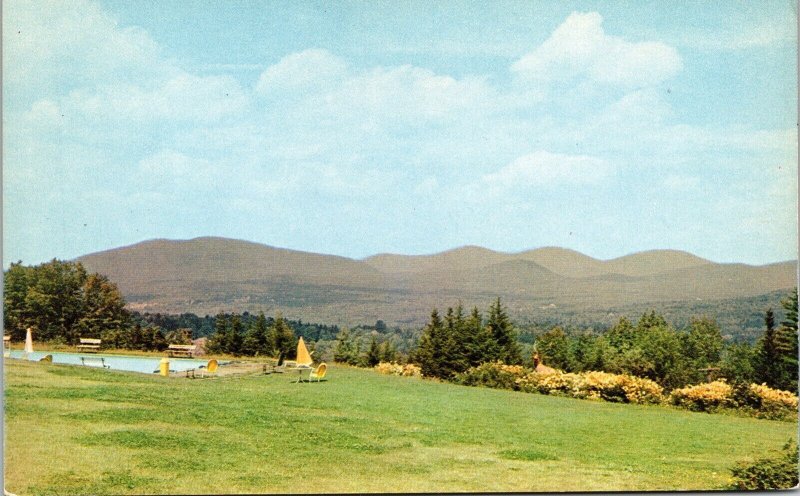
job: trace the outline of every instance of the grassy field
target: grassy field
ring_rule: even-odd
[[[294,375],[283,374],[192,380],[5,359],[5,486],[16,494],[371,492],[666,490],[720,488],[729,482],[729,467],[741,460],[752,460],[796,437],[796,424],[720,415],[700,414],[660,407],[630,406],[452,385],[412,378],[383,376],[371,371],[339,367],[330,368],[327,382],[293,384]]]

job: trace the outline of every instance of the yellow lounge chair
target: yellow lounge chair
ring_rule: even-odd
[[[205,369],[201,369],[201,377],[205,377],[206,372],[210,375],[215,375],[218,368],[218,363],[216,359],[211,359],[208,363]]]
[[[319,381],[326,376],[327,366],[325,363],[321,363],[316,369],[312,369],[309,376],[309,383],[314,379],[316,379],[318,383]]]

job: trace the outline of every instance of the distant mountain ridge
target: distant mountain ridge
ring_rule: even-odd
[[[460,301],[467,307],[476,305],[484,309],[492,298],[501,297],[513,315],[530,318],[554,308],[567,312],[589,311],[602,312],[626,306],[753,297],[791,288],[796,284],[796,261],[757,266],[716,263],[679,250],[655,250],[637,253],[609,260],[599,260],[572,250],[550,246],[516,253],[503,253],[472,245],[430,255],[413,256],[388,254],[375,255],[360,260],[274,247],[246,241],[214,237],[202,237],[189,240],[152,240],[78,257],[88,270],[105,274],[118,284],[131,309],[151,312],[212,314],[221,311],[282,311],[289,317],[337,324],[368,323],[380,319],[397,324],[416,324],[424,322],[432,307],[444,308]]]

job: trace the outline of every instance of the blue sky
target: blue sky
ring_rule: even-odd
[[[381,252],[425,254],[472,243],[505,252],[560,245],[603,259],[655,248],[682,249],[719,262],[767,263],[797,258],[797,47],[795,2],[613,2],[444,2],[88,1],[31,2],[3,1],[3,264],[63,259],[153,238],[182,239],[210,235],[245,239],[277,246],[359,258]]]

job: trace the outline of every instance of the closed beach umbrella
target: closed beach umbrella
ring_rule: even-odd
[[[29,328],[27,328],[25,346],[24,344],[24,349],[25,353],[33,353],[32,334],[32,330],[29,326]]]
[[[310,366],[313,362],[302,337],[300,337],[298,342],[296,359],[297,365],[302,366]]]

